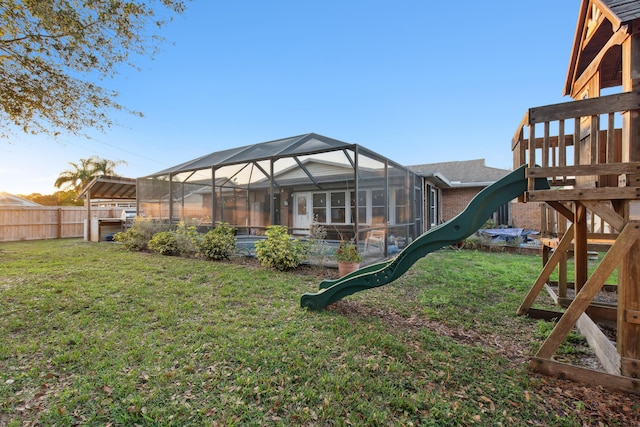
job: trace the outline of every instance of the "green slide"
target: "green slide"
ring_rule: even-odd
[[[462,212],[452,219],[424,233],[392,259],[365,267],[335,280],[324,280],[319,284],[320,291],[316,293],[305,293],[300,300],[301,307],[305,307],[315,310],[319,310],[345,297],[360,291],[385,285],[395,280],[404,274],[416,261],[430,253],[446,246],[460,242],[478,230],[491,215],[502,205],[514,199],[527,190],[527,181],[525,177],[526,165],[520,167],[477,194]],[[550,189],[546,178],[538,178],[535,182],[536,189]]]

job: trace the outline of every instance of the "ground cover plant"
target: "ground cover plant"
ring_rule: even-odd
[[[535,375],[526,369],[526,360],[540,344],[535,321],[513,315],[539,269],[539,257],[449,250],[428,255],[393,284],[354,295],[318,313],[299,308],[300,294],[317,289],[320,275],[331,274],[305,266],[285,273],[261,267],[257,261],[239,257],[221,262],[126,251],[117,243],[89,243],[77,239],[0,244],[0,425],[141,425],[148,426],[255,425],[548,425],[571,426],[596,425],[634,425],[640,421],[637,397]]]

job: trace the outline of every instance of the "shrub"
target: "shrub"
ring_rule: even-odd
[[[306,246],[309,258],[317,262],[320,266],[324,266],[326,259],[335,252],[327,245],[325,240],[327,235],[326,227],[320,224],[317,219],[317,216],[314,216],[314,219],[310,227],[310,236],[306,242]]]
[[[157,233],[152,237],[148,243],[148,248],[152,251],[164,255],[180,255],[179,247],[175,231],[163,231]]]
[[[202,238],[202,235],[198,232],[196,227],[185,223],[183,220],[177,226],[175,230],[175,237],[177,242],[179,254],[182,255],[191,256],[195,254]]]
[[[133,222],[130,228],[124,232],[119,232],[114,235],[114,240],[122,244],[127,250],[134,251],[142,251],[148,249],[148,243],[155,234],[160,231],[167,231],[170,225],[157,222],[150,218],[136,217]]]
[[[201,237],[196,247],[198,254],[207,258],[216,260],[220,260],[228,258],[236,251],[236,240],[234,236],[235,228],[230,226],[228,223],[221,223]]]
[[[363,258],[359,252],[357,247],[353,240],[347,241],[342,240],[336,254],[337,260],[339,262],[354,263],[358,263],[362,262]]]
[[[293,238],[288,232],[286,227],[278,225],[274,225],[267,228],[266,233],[267,239],[255,243],[257,257],[262,266],[279,270],[285,270],[297,267],[305,258],[307,253],[305,244],[298,239]]]

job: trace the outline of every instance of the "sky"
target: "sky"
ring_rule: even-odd
[[[104,132],[87,130],[89,138],[64,135],[58,138],[17,134],[9,140],[0,140],[0,190],[15,194],[54,193],[54,180],[74,162],[93,156],[128,163],[115,168],[119,176],[142,177],[208,153],[312,132],[349,143],[357,143],[403,165],[485,158],[487,166],[508,169],[512,167],[511,139],[528,108],[571,100],[562,96],[581,0],[538,0],[534,2],[513,0],[440,2],[421,0],[272,0],[244,0],[228,1],[192,0],[185,13],[176,17],[161,33],[168,41],[154,59],[136,58],[139,70],[123,66],[115,77],[102,83],[120,93],[118,101],[132,110],[144,112],[144,117],[114,111],[112,117],[120,123]]]

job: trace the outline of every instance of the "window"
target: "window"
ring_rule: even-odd
[[[358,198],[358,207],[359,224],[368,224],[367,215],[367,190],[360,190],[358,193],[359,197]],[[355,207],[356,203],[355,196],[355,192],[351,190],[350,195],[350,223],[355,223]]]
[[[385,213],[386,198],[384,189],[358,190],[358,213],[360,224],[367,224],[378,225],[388,223],[392,224],[409,222],[410,205],[406,189],[397,189],[390,194],[388,217]],[[355,191],[344,191],[333,191],[312,193],[312,213],[319,223],[330,224],[355,224],[355,210],[356,200]],[[298,207],[299,211],[304,208]]]
[[[339,192],[331,192],[331,204],[330,208],[331,212],[331,223],[346,223],[346,192],[343,191]]]
[[[307,198],[303,196],[302,196],[298,198],[297,214],[300,215],[307,215]]]
[[[436,191],[434,187],[428,186],[429,196],[429,214],[430,226],[435,226],[437,221],[437,195]]]
[[[317,218],[318,223],[327,223],[326,201],[327,201],[326,197],[326,193],[313,193],[313,212],[314,218]]]
[[[371,224],[385,224],[385,199],[384,190],[371,190]]]

